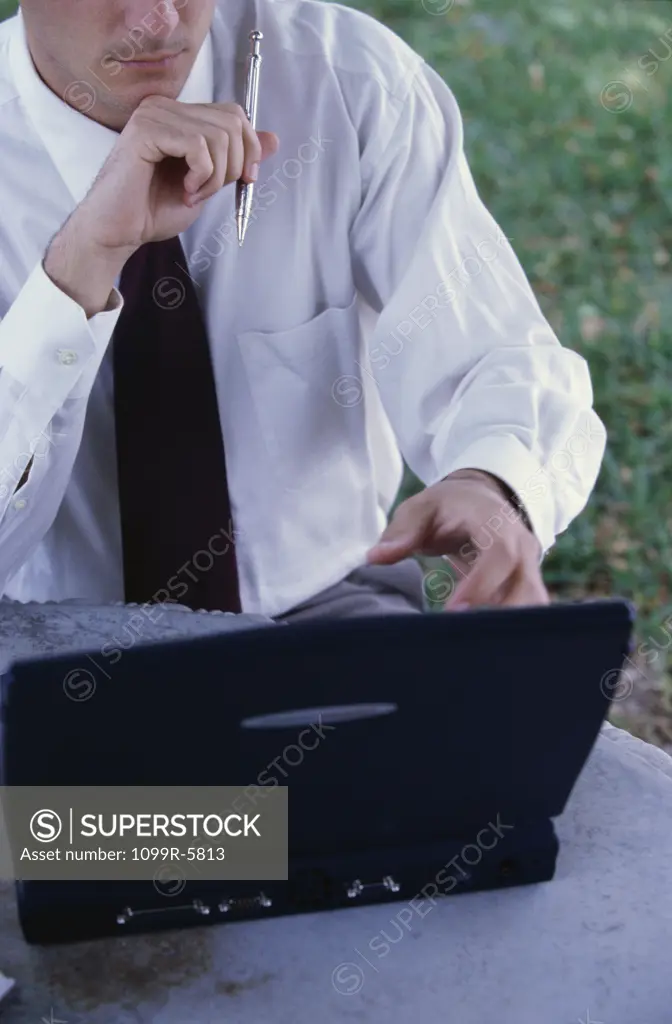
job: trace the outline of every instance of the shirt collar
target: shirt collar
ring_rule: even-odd
[[[28,46],[23,17],[20,10],[15,17],[15,29],[11,42],[10,57],[13,79],[27,114],[77,205],[83,200],[118,139],[118,133],[94,121],[67,104],[43,82],[36,70]],[[198,54],[187,81],[178,97],[180,101],[192,103],[212,103],[214,96],[214,76],[212,39],[209,33]],[[91,82],[82,81],[71,85],[73,96],[84,106],[93,86],[102,87],[92,75]]]

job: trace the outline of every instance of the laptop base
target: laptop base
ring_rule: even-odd
[[[559,845],[551,819],[520,825],[492,822],[481,844],[474,834],[462,840],[442,840],[422,845],[299,857],[290,855],[288,881],[206,881],[180,876],[168,866],[156,873],[157,881],[71,882],[34,881],[17,883],[19,918],[24,937],[29,944],[48,945],[269,917],[338,909],[376,903],[400,903],[399,920],[406,928],[413,916],[424,917],[440,896],[544,882],[553,879]]]

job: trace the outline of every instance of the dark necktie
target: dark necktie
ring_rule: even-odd
[[[126,602],[176,600],[195,609],[241,611],[239,589],[223,442],[207,333],[193,281],[184,269],[186,261],[179,237],[145,244],[126,262],[119,285],[125,303],[113,336],[115,424]]]

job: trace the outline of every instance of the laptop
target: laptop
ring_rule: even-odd
[[[455,885],[438,888],[438,895],[551,880],[559,847],[552,820],[562,812],[610,707],[614,679],[632,645],[633,608],[618,599],[525,608],[385,616],[291,624],[131,647],[118,662],[110,679],[98,678],[95,699],[74,704],[63,696],[63,679],[82,664],[82,652],[15,662],[2,678],[0,752],[2,785],[173,786],[276,784],[289,786],[289,877],[287,881],[188,881],[178,900],[168,900],[149,882],[17,882],[19,917],[28,942],[47,943],[308,911],[336,909],[384,900],[412,900],[452,862]],[[478,858],[461,854],[487,826],[499,835]],[[297,736],[308,727],[319,739],[300,758]]]

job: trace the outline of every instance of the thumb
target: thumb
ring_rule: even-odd
[[[261,159],[262,161],[275,154],[279,147],[279,138],[274,132],[261,131],[257,132],[258,139],[261,145],[262,151]]]
[[[430,503],[409,499],[398,507],[392,519],[376,544],[367,552],[367,562],[379,564],[391,564],[409,556],[422,549],[424,540],[433,515],[433,509]]]

